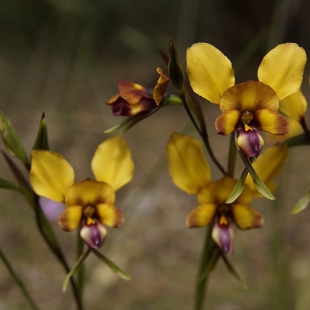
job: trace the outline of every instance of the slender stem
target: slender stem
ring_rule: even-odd
[[[12,277],[15,281],[19,287],[25,298],[26,299],[33,310],[37,310],[39,309],[32,298],[23,282],[20,278],[16,273],[9,261],[6,257],[0,247],[0,257]]]
[[[300,121],[300,123],[304,131],[306,137],[308,141],[309,144],[310,142],[310,133],[306,123],[306,121],[304,117],[302,117]]]
[[[227,174],[225,170],[219,162],[215,156],[211,147],[206,127],[204,123],[200,125],[203,128],[200,128],[191,111],[188,106],[185,95],[181,93],[180,97],[183,102],[184,107],[191,121],[201,137],[203,142],[210,157],[213,162],[223,174],[223,176]]]
[[[83,293],[85,277],[85,267],[83,263],[78,270],[77,276],[78,280],[78,291],[81,302],[82,302],[83,298]],[[77,247],[76,260],[78,260],[81,256],[83,254],[84,246],[84,241],[80,236],[79,231],[77,234]]]
[[[195,294],[195,305],[194,310],[201,310],[203,306],[206,296],[207,287],[207,283],[209,278],[209,274],[213,269],[219,257],[219,252],[218,248],[214,242],[211,235],[212,231],[211,227],[207,226],[206,229],[206,233],[204,245],[200,261],[199,271],[197,277],[196,289]]]
[[[36,196],[34,204],[35,207],[36,221],[39,231],[47,244],[51,250],[58,259],[61,264],[67,273],[69,273],[71,269],[68,264],[59,246],[56,245],[51,241],[47,231],[46,232],[46,227],[44,227],[43,220],[45,218],[43,213],[38,202],[38,197]],[[78,289],[75,281],[73,277],[70,278],[70,283],[73,291],[75,302],[76,300],[76,305],[78,310],[83,310],[83,308]]]
[[[228,164],[228,175],[231,177],[233,177],[235,168],[236,159],[237,151],[236,147],[235,138],[234,134],[231,134],[230,141],[229,151]]]

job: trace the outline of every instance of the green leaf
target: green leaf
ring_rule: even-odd
[[[305,134],[302,134],[295,136],[286,140],[281,143],[283,144],[287,144],[289,148],[290,147],[306,145],[309,145],[309,141],[307,136]]]
[[[223,260],[223,261],[227,268],[230,274],[231,274],[240,282],[244,289],[247,289],[248,287],[246,283],[238,273],[233,266],[229,261],[227,257],[222,253],[221,256]]]
[[[244,185],[248,172],[247,167],[242,173],[239,179],[229,197],[225,203],[229,204],[234,202],[241,194],[243,192],[244,186]]]
[[[309,203],[310,199],[310,187],[305,194],[300,198],[294,208],[292,209],[291,214],[296,214],[306,209]]]
[[[62,290],[64,293],[67,289],[67,287],[70,279],[73,275],[82,265],[84,261],[90,253],[91,251],[90,249],[86,249],[88,250],[84,252],[77,261],[73,267],[67,275],[63,283]]]
[[[131,280],[131,276],[110,260],[98,251],[93,249],[92,252],[106,264],[111,270],[122,278],[122,279],[127,280]]]
[[[48,150],[49,150],[48,135],[47,126],[44,112],[43,114],[40,123],[38,131],[35,142],[34,141],[33,150],[37,149]]]
[[[28,201],[31,201],[33,197],[33,193],[32,189],[26,179],[23,174],[13,161],[6,153],[2,152],[1,152],[9,167],[17,182],[20,187],[20,189],[25,196]]]
[[[4,179],[0,178],[0,188],[15,190],[20,191],[20,188],[15,185],[12,183]]]
[[[169,58],[168,67],[169,77],[173,85],[176,89],[176,90],[181,91],[184,85],[184,73],[183,68],[179,60],[179,58],[174,44],[171,40],[169,43]]]
[[[28,158],[20,140],[15,129],[12,124],[9,118],[5,115],[1,109],[0,110],[0,131],[2,138],[4,144],[10,154],[17,157],[19,159],[20,159],[23,164],[29,169],[30,165]]]
[[[253,180],[255,187],[259,193],[260,193],[266,198],[271,200],[275,200],[275,198],[270,191],[263,181],[261,180],[255,171],[249,158],[238,148],[238,152],[246,168],[250,174]]]

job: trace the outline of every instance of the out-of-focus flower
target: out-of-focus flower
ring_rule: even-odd
[[[303,127],[305,124],[305,116],[307,109],[307,103],[306,99],[302,93],[300,89],[298,91],[288,96],[280,101],[280,110],[286,118],[289,124],[289,132],[286,134],[281,136],[267,135],[268,139],[273,143],[283,142],[283,141],[301,134],[304,132]]]
[[[150,111],[158,108],[166,91],[169,80],[164,74],[160,68],[158,68],[157,71],[159,75],[159,78],[156,85],[154,89],[145,87],[141,85],[132,82],[126,81],[120,81],[118,85],[119,93],[115,95],[106,101],[106,104],[111,106],[112,110],[114,116],[133,116],[139,113],[144,112]]]
[[[279,107],[279,101],[297,91],[300,87],[306,60],[306,52],[295,43],[287,43],[278,45],[264,57],[258,69],[258,81],[251,80],[235,85],[234,72],[230,60],[221,52],[213,46],[206,43],[197,43],[187,50],[187,70],[192,88],[198,94],[211,102],[219,105],[222,113],[216,120],[215,125],[218,134],[227,135],[235,131],[237,135],[237,146],[249,157],[257,157],[263,146],[263,140],[258,131],[263,131],[277,135],[282,135],[287,133],[289,129],[288,123],[284,117],[278,113]]]
[[[226,176],[216,181],[211,181],[211,175],[210,168],[204,156],[201,142],[195,138],[173,132],[167,144],[167,156],[169,165],[169,169],[172,180],[177,187],[189,194],[196,194],[198,199],[198,205],[187,217],[186,221],[187,227],[199,227],[212,224],[212,237],[216,243],[224,253],[232,254],[233,250],[233,222],[240,230],[261,227],[264,221],[262,216],[250,206],[255,196],[259,196],[251,179],[245,184],[242,194],[231,204],[226,204],[226,202],[238,180]],[[274,183],[274,179],[281,171],[287,155],[286,148],[277,146],[272,149],[271,153],[266,151],[262,156],[258,158],[255,168],[260,177],[271,190],[275,188]]]
[[[32,158],[30,174],[30,182],[35,192],[39,195],[60,203],[65,203],[66,208],[59,217],[59,225],[65,231],[71,231],[80,227],[80,235],[89,246],[93,248],[97,248],[101,247],[107,234],[107,231],[103,224],[112,227],[120,227],[124,221],[124,217],[121,211],[115,207],[115,191],[129,182],[132,178],[134,166],[129,148],[124,140],[121,136],[116,136],[106,140],[98,146],[91,163],[92,170],[96,180],[88,178],[80,182],[74,183],[74,171],[71,165],[60,154],[44,150],[36,150],[32,151]]]

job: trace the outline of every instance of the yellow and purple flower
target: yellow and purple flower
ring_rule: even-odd
[[[261,196],[256,190],[251,178],[247,178],[242,194],[231,204],[226,203],[226,202],[237,182],[233,177],[226,176],[216,181],[211,181],[211,174],[209,165],[204,156],[202,143],[195,138],[173,132],[167,144],[167,155],[169,166],[169,170],[172,180],[177,187],[189,194],[193,194],[197,195],[198,201],[198,206],[187,215],[186,224],[188,228],[212,225],[212,237],[222,251],[229,254],[233,253],[233,222],[239,229],[244,230],[261,227],[264,221],[262,216],[255,210],[250,205],[255,197]],[[274,178],[282,171],[283,165],[287,158],[287,148],[284,146],[274,146],[266,150],[253,165],[256,171],[272,192],[275,188]]]
[[[212,45],[205,43],[196,43],[187,50],[187,69],[190,82],[194,92],[213,103],[218,104],[222,113],[215,121],[215,128],[220,135],[227,135],[235,131],[237,138],[237,146],[249,157],[257,157],[265,143],[258,131],[262,131],[277,135],[285,135],[289,129],[288,123],[284,117],[278,113],[279,107],[279,101],[296,92],[300,87],[306,60],[306,52],[295,43],[287,43],[278,45],[264,57],[258,69],[258,81],[251,80],[235,85],[234,71],[230,60],[221,52]]]
[[[145,87],[141,85],[132,82],[126,81],[120,81],[118,85],[119,93],[115,95],[105,102],[106,104],[111,106],[113,115],[116,116],[133,116],[139,113],[144,112],[148,112],[160,108],[160,104],[163,97],[166,91],[169,80],[164,74],[160,68],[158,68],[157,71],[159,75],[159,78],[156,85],[154,89]]]
[[[66,208],[59,217],[59,225],[65,231],[71,231],[80,227],[80,235],[88,245],[93,248],[97,248],[101,247],[107,234],[107,230],[104,225],[111,227],[120,227],[124,221],[124,217],[122,213],[115,205],[115,191],[126,184],[131,180],[133,174],[134,166],[129,148],[124,140],[121,136],[116,136],[106,140],[98,146],[91,163],[91,167],[96,180],[88,178],[80,182],[74,183],[74,171],[72,167],[65,159],[62,155],[46,150],[36,150],[32,151],[32,158],[30,174],[30,182],[36,194],[47,198],[57,202],[65,202]]]

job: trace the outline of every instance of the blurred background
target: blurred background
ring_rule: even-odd
[[[118,92],[117,85],[121,78],[153,88],[157,79],[156,67],[166,68],[157,50],[168,51],[168,41],[173,39],[184,64],[186,48],[196,42],[207,42],[216,46],[232,61],[238,83],[247,79],[255,79],[258,66],[264,55],[281,42],[297,42],[310,54],[310,2],[305,0],[264,0],[258,1],[236,0],[147,0],[0,0],[0,105],[15,126],[27,151],[31,150],[42,113],[46,115],[51,149],[64,155],[75,168],[77,181],[91,176],[90,162],[97,145],[107,137],[105,130],[120,123],[122,119],[113,117],[105,101]],[[117,206],[125,212],[126,220],[123,228],[110,230],[102,252],[132,275],[133,279],[129,282],[120,279],[95,257],[91,256],[87,261],[87,284],[85,290],[85,309],[146,310],[193,309],[194,287],[205,229],[188,230],[185,226],[186,215],[197,205],[196,197],[183,193],[172,184],[167,169],[165,146],[171,132],[176,131],[196,135],[182,107],[171,106],[161,110],[152,117],[138,124],[125,135],[133,154],[136,167],[134,180],[117,193]],[[309,147],[299,147],[291,151],[291,155],[275,195],[277,199],[275,203],[262,199],[252,203],[265,218],[265,225],[262,229],[243,232],[235,230],[235,253],[230,260],[249,286],[246,291],[228,272],[220,261],[210,279],[206,309],[219,310],[307,309],[310,302],[308,287],[310,280],[310,208],[297,215],[291,215],[290,211],[310,184]],[[0,246],[25,282],[40,308],[46,310],[75,309],[71,292],[62,293],[61,289],[65,274],[52,255],[37,231],[32,211],[21,197],[9,191],[0,190]],[[0,310],[31,309],[0,261]],[[225,165],[228,149],[228,137],[216,136],[213,123],[219,112],[217,107],[202,101],[205,114],[208,120],[211,143],[220,161]],[[72,265],[75,260],[75,233],[61,232],[56,221],[53,225]],[[2,158],[0,158],[1,177],[14,181]],[[304,95],[309,98],[309,66],[306,67],[303,86]],[[213,180],[220,175],[212,165]]]

